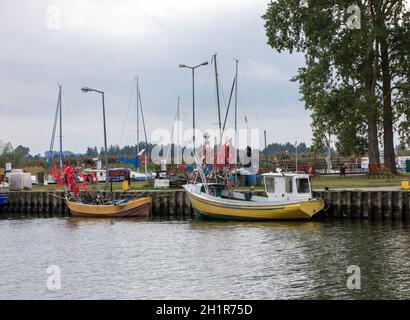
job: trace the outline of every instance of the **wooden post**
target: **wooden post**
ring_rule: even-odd
[[[377,195],[377,199],[376,203],[377,209],[377,218],[381,219],[384,218],[383,213],[383,199],[385,195],[384,196],[383,192],[378,192]]]
[[[372,196],[372,192],[367,192],[367,218],[372,219],[373,217],[373,207]]]
[[[17,211],[18,217],[22,217],[24,216],[25,206],[25,194],[23,192],[19,192],[19,199]]]
[[[335,215],[339,218],[343,217],[342,216],[342,212],[341,208],[342,204],[342,196],[340,191],[338,191],[336,192],[337,200],[337,209],[336,211],[337,215]]]
[[[403,190],[398,193],[398,197],[396,211],[395,218],[402,220],[403,218],[404,200]]]
[[[345,194],[345,203],[344,208],[345,208],[344,212],[344,216],[350,218],[350,220],[353,216],[352,207],[351,208],[351,203],[352,193],[354,193],[350,191],[346,191]]]
[[[361,220],[363,217],[363,194],[360,190],[359,192],[357,192],[356,206],[357,210],[357,218],[358,216]]]
[[[405,193],[404,191],[404,196],[405,202],[404,200],[405,207],[404,216],[403,214],[404,219],[408,221],[410,218],[410,192],[406,191]]]
[[[25,216],[28,217],[33,217],[31,216],[36,213],[35,212],[34,202],[32,198],[32,193],[31,191],[27,191],[26,194],[26,207]]]
[[[183,192],[181,191],[177,191],[177,213],[180,218],[183,214]]]
[[[176,192],[172,191],[170,193],[169,191],[167,196],[168,200],[168,215],[175,216],[176,216],[176,203],[175,199],[176,195]]]
[[[385,218],[389,218],[394,219],[393,214],[393,195],[391,191],[388,191],[388,192],[384,194],[383,202],[384,206],[383,211],[383,217]]]
[[[158,197],[158,193],[154,193],[152,196],[152,212],[153,216],[159,215],[160,205]]]

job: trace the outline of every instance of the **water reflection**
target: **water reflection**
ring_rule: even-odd
[[[410,298],[410,234],[409,225],[398,222],[340,221],[270,222],[259,222],[255,223],[160,219],[108,219],[71,218],[59,219],[0,220],[0,240],[2,244],[0,264],[0,298],[79,298],[196,299],[243,299],[305,299]],[[45,288],[46,268],[52,264],[59,265],[62,269],[63,289],[53,293]],[[348,275],[346,271],[349,265],[358,265],[361,270],[362,290],[349,290],[346,285]]]
[[[137,223],[148,222],[152,221],[152,218],[148,217],[143,217],[121,218],[98,218],[78,217],[71,217],[66,219],[68,227],[73,228],[75,228],[81,225],[94,224],[108,224],[113,225],[117,223]]]

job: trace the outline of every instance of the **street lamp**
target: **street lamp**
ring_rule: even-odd
[[[179,65],[180,68],[187,68],[192,70],[192,89],[193,109],[193,154],[195,157],[195,82],[194,78],[195,74],[195,69],[201,66],[203,66],[208,65],[208,61],[206,61],[194,67],[193,67],[182,64]]]
[[[102,96],[103,116],[104,136],[105,157],[106,179],[106,185],[108,188],[109,184],[109,180],[108,182],[109,177],[108,164],[108,155],[107,142],[106,127],[105,108],[104,93],[105,92],[94,89],[87,87],[82,87],[81,90],[84,93],[93,92],[100,93]]]

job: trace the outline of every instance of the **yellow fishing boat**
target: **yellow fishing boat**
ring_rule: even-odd
[[[149,216],[150,212],[150,206],[152,201],[152,197],[144,197],[133,200],[126,200],[124,199],[116,201],[113,201],[109,204],[101,204],[97,205],[91,204],[86,204],[74,201],[66,200],[67,205],[70,211],[72,216],[79,217],[125,217],[138,217]]]
[[[265,188],[264,196],[254,195],[251,191],[239,192],[226,190],[223,185],[216,184],[194,183],[188,184],[184,186],[190,200],[196,216],[202,218],[233,220],[254,220],[258,221],[263,220],[286,220],[309,219],[323,209],[325,205],[323,200],[313,198],[310,181],[308,175],[292,173],[269,173],[263,175],[263,180]]]

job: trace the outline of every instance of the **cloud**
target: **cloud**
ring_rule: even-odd
[[[246,0],[128,1],[78,1],[3,1],[0,5],[0,42],[2,46],[0,53],[0,108],[1,116],[0,136],[2,140],[29,146],[34,153],[42,153],[48,148],[57,98],[58,83],[63,84],[64,148],[77,152],[85,151],[87,146],[102,146],[101,100],[97,94],[81,94],[80,87],[84,85],[104,90],[106,94],[108,137],[108,144],[135,144],[135,100],[128,106],[134,76],[139,75],[148,135],[159,126],[171,129],[176,109],[177,96],[182,97],[182,119],[186,128],[190,128],[192,121],[191,75],[189,70],[177,68],[180,63],[191,65],[210,59],[213,53],[217,52],[222,96],[222,110],[225,111],[235,70],[234,58],[239,58],[239,98],[238,103],[241,125],[246,114],[251,124],[263,128],[270,128],[273,121],[277,129],[282,122],[282,130],[275,131],[272,141],[287,141],[294,127],[300,129],[306,141],[310,140],[310,118],[299,99],[298,86],[288,80],[304,62],[300,56],[276,53],[266,45],[266,38],[261,17],[265,10],[267,1]],[[196,71],[196,125],[201,128],[217,127],[215,83],[212,64]],[[60,29],[49,29],[47,8],[51,5],[60,7]],[[129,106],[131,111],[125,120],[125,115]],[[289,123],[295,114],[292,128]],[[232,112],[228,121],[232,125]]]

